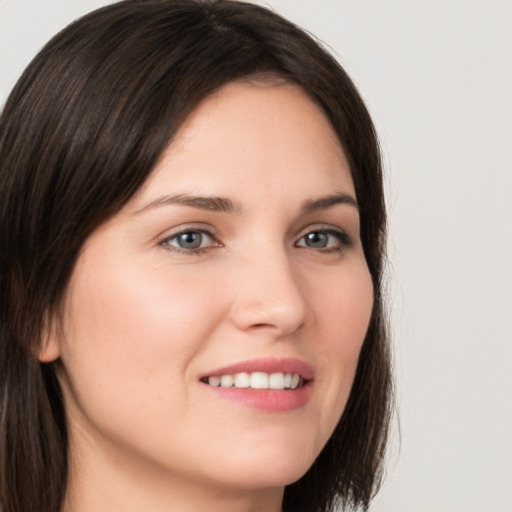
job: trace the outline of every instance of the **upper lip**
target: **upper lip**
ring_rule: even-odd
[[[226,375],[231,375],[244,372],[249,373],[255,372],[276,373],[284,373],[299,374],[305,380],[312,380],[314,373],[312,366],[306,362],[293,358],[257,358],[236,363],[213,370],[201,376],[201,378]]]

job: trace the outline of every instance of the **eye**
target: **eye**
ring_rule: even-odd
[[[188,229],[172,235],[158,242],[167,249],[179,252],[192,253],[197,253],[203,250],[205,250],[216,245],[213,234],[203,229]]]
[[[169,241],[171,244],[175,243],[179,247],[183,249],[197,249],[202,247],[204,242],[207,238],[204,233],[200,232],[189,231],[175,236]]]
[[[349,237],[344,231],[333,229],[318,229],[316,230],[310,231],[300,238],[295,245],[298,247],[306,247],[319,250],[330,251],[342,250],[345,247],[349,246],[351,242]]]

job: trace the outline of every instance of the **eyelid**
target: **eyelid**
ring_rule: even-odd
[[[343,229],[338,226],[336,226],[329,224],[322,224],[318,225],[311,225],[301,231],[294,245],[297,245],[299,241],[303,239],[307,235],[311,233],[318,232],[322,232],[336,237],[339,241],[341,247],[327,248],[320,248],[315,250],[327,252],[330,250],[338,250],[343,248],[350,247],[353,243],[353,238]],[[298,247],[304,247],[308,248],[309,246],[305,245],[301,245]]]
[[[170,230],[166,230],[163,234],[157,237],[156,241],[156,245],[160,246],[169,251],[184,254],[192,254],[206,251],[214,247],[218,247],[222,246],[218,239],[218,231],[213,226],[206,224],[187,224],[178,226]],[[207,236],[211,239],[213,243],[206,247],[200,247],[196,249],[186,249],[170,244],[169,241],[181,235],[190,232],[196,232]]]
[[[224,247],[218,237],[218,230],[208,224],[196,224],[192,223],[178,226],[166,231],[156,239],[156,244],[169,251],[180,254],[189,255],[203,253],[216,247]],[[353,244],[353,238],[341,227],[330,224],[320,224],[316,225],[310,225],[301,230],[294,243],[296,247],[310,248],[319,252],[339,252]],[[170,243],[171,240],[181,235],[190,232],[195,232],[203,234],[211,239],[210,245],[204,247],[200,247],[193,249],[186,249]],[[317,248],[299,243],[306,235],[315,232],[322,232],[337,238],[338,242],[334,247]]]

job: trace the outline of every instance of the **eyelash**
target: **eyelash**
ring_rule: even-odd
[[[190,249],[181,248],[170,244],[171,241],[183,235],[190,234],[200,234],[209,238],[213,241],[217,243],[217,246],[222,246],[221,242],[216,242],[216,236],[212,231],[202,228],[186,228],[161,240],[158,244],[171,252],[188,255],[201,255],[214,247],[210,246]]]
[[[164,238],[157,243],[170,252],[187,255],[201,255],[216,247],[222,247],[222,244],[216,240],[216,234],[209,230],[202,228],[187,228]],[[306,245],[296,245],[308,235],[317,234],[321,234],[333,237],[339,242],[336,247],[328,248],[317,248],[316,251],[324,253],[342,253],[348,247],[352,246],[352,240],[348,234],[339,229],[330,228],[320,228],[310,230],[303,234],[294,245],[295,247],[314,248]],[[200,234],[209,238],[213,241],[215,245],[210,245],[206,247],[190,248],[189,249],[181,248],[171,244],[170,242],[179,237],[188,234]]]
[[[313,229],[308,231],[299,238],[299,241],[305,239],[306,236],[314,234],[321,234],[333,237],[337,240],[338,244],[334,247],[328,248],[317,248],[318,252],[329,253],[341,253],[348,247],[352,246],[352,241],[348,234],[340,229],[335,229],[330,227],[328,228],[319,228]],[[300,245],[297,247],[303,247],[315,249],[316,248],[304,245]],[[295,243],[296,247],[298,242]]]

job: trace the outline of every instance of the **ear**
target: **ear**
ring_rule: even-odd
[[[39,361],[43,363],[49,363],[54,361],[60,357],[61,353],[58,333],[60,332],[58,325],[58,321],[53,314],[47,313],[44,318],[43,322],[41,340],[40,346],[37,350],[36,356]]]
[[[40,362],[47,363],[54,361],[60,357],[60,348],[57,342],[53,340],[49,341],[44,341],[38,352],[37,358],[38,358]]]

